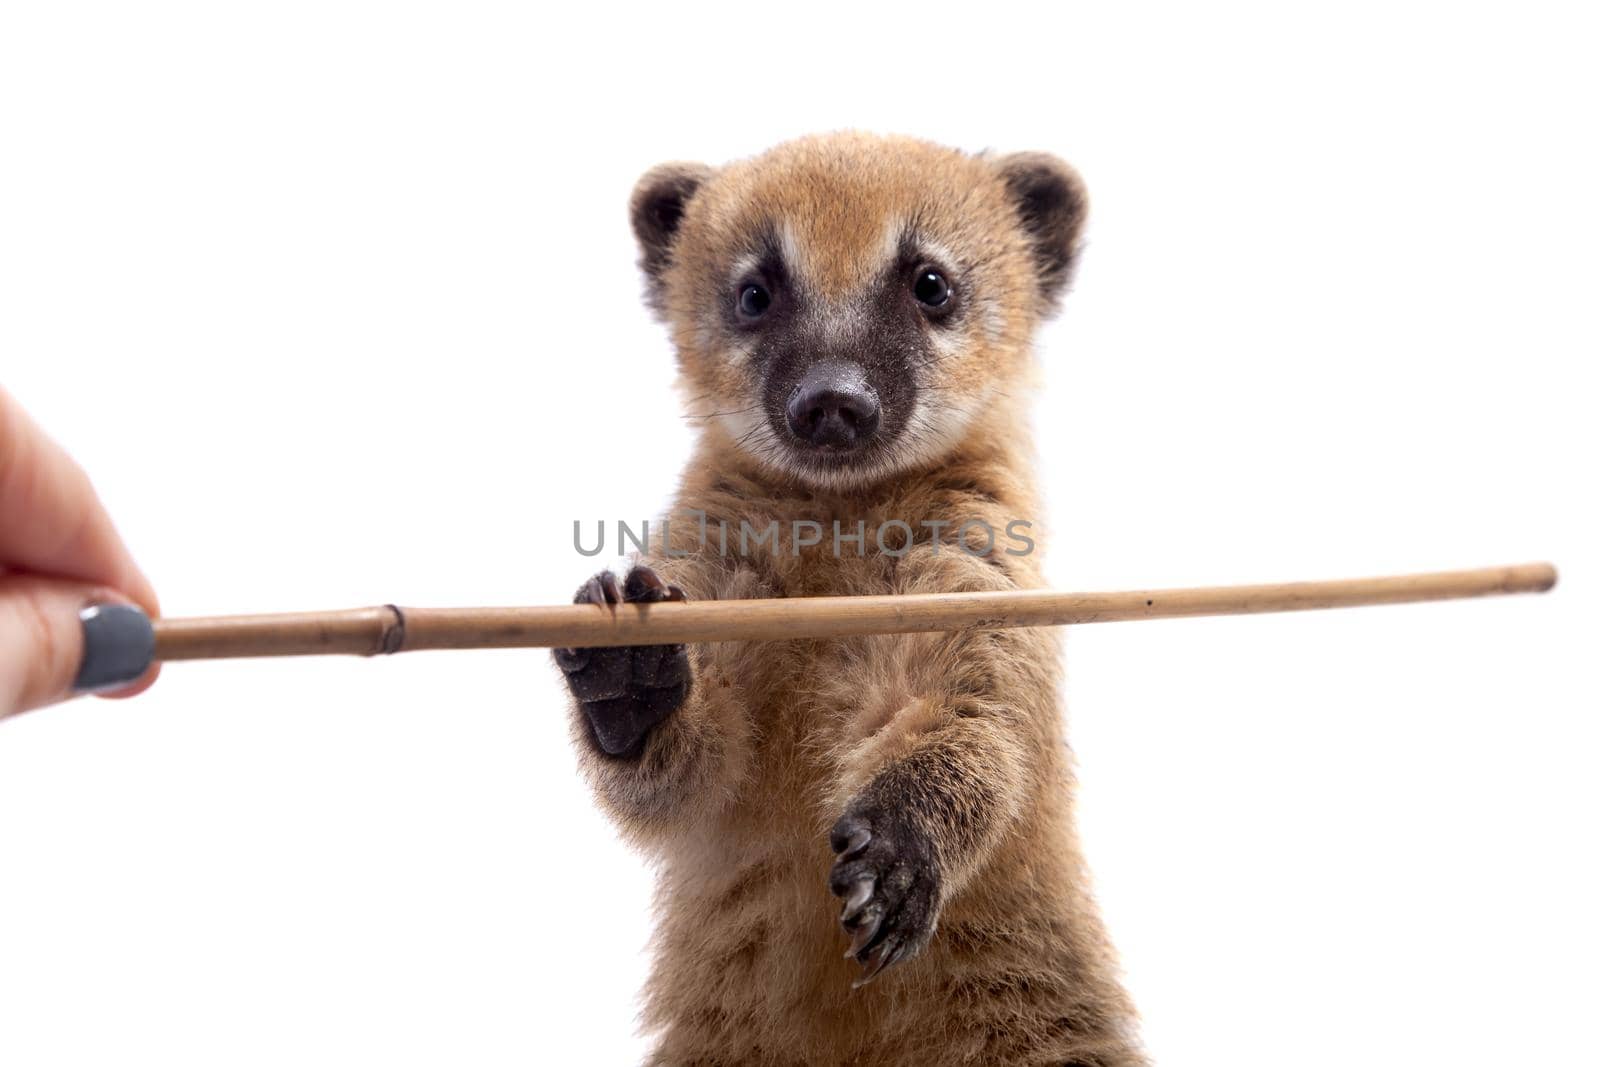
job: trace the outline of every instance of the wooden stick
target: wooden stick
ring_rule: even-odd
[[[614,646],[669,643],[832,638],[855,635],[1059,625],[1165,618],[1263,613],[1430,601],[1550,590],[1558,577],[1551,563],[1536,563],[1480,569],[1333,581],[1098,593],[1029,591],[712,601],[605,607],[595,605],[465,608],[401,608],[393,605],[325,612],[157,620],[157,659],[174,660],[346,653],[370,655],[429,649]]]

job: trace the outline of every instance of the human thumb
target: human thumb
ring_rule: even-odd
[[[148,614],[121,595],[105,587],[27,574],[0,574],[0,717],[52,703],[79,693],[129,690],[151,673],[154,660],[154,630]]]

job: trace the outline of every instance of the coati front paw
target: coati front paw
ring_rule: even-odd
[[[839,922],[852,940],[845,956],[862,964],[863,970],[853,987],[865,985],[888,967],[911,958],[927,945],[935,929],[940,899],[941,874],[931,840],[909,820],[882,807],[853,807],[832,828],[829,842],[836,857],[829,880],[831,892],[844,900]]]
[[[603,751],[612,756],[637,756],[649,731],[683,703],[691,686],[691,670],[684,645],[679,644],[623,647],[554,649],[555,658],[589,723],[594,740]],[[683,589],[667,583],[648,566],[635,565],[619,588],[616,576],[606,570],[587,581],[575,594],[574,603],[610,606],[620,602],[643,603],[686,600]]]

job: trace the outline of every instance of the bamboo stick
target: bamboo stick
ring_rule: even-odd
[[[322,612],[157,620],[155,653],[160,661],[329,654],[371,655],[430,649],[615,646],[670,643],[831,638],[856,635],[1061,625],[1163,618],[1249,614],[1403,603],[1547,591],[1558,577],[1551,563],[1346,580],[1094,593],[1024,591],[711,601],[606,607],[595,605],[464,608],[401,608],[394,605]]]

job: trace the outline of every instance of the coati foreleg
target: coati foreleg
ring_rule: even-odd
[[[858,984],[868,982],[889,965],[911,958],[931,940],[941,907],[983,864],[1019,814],[1032,778],[1028,717],[985,682],[980,693],[933,689],[905,702],[853,757],[854,777],[867,779],[849,798],[829,837],[835,860],[829,879],[830,890],[844,900],[840,921],[851,939],[848,954],[864,967]],[[939,649],[928,655],[894,657],[935,664],[961,660],[964,647],[988,639],[981,634],[938,638]],[[971,673],[949,667],[917,674],[938,675],[959,687],[972,683]]]
[[[574,698],[573,730],[578,736],[584,767],[600,799],[628,835],[643,844],[683,826],[702,807],[726,795],[730,747],[741,737],[738,712],[726,695],[696,677],[695,651],[678,644],[611,648],[557,649],[554,655]],[[637,564],[620,584],[611,572],[602,572],[581,586],[573,601],[605,606],[686,599],[684,589],[645,564]],[[703,577],[686,567],[669,577],[689,581]]]

